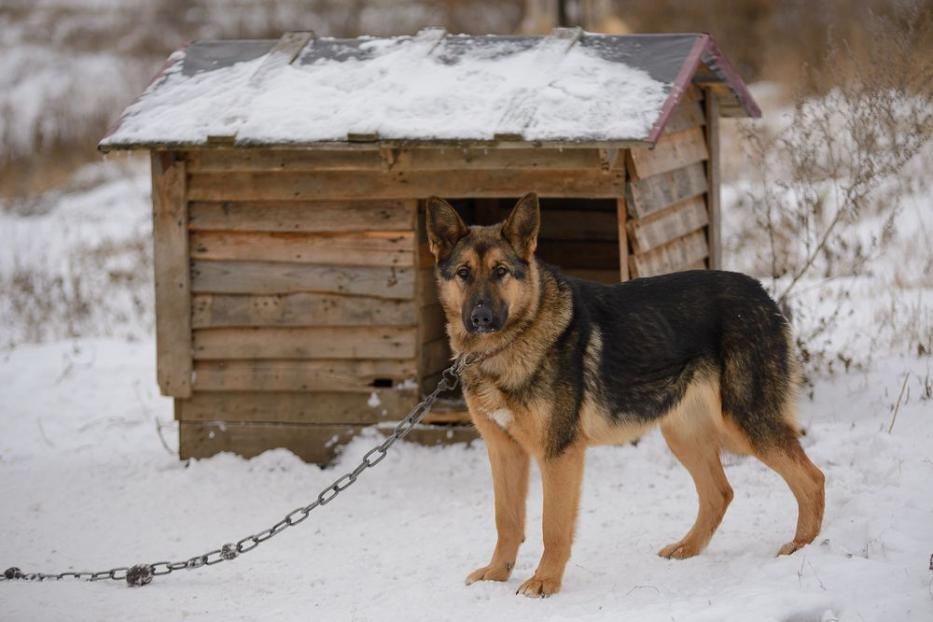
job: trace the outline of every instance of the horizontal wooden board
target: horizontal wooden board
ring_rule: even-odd
[[[195,360],[222,359],[401,359],[414,357],[416,353],[417,329],[413,327],[356,326],[352,327],[231,328],[200,329],[193,332],[193,347]]]
[[[665,126],[664,131],[665,134],[671,134],[684,131],[694,127],[703,126],[705,123],[704,107],[702,101],[684,99],[680,105],[675,109]]]
[[[367,266],[414,266],[415,260],[414,232],[360,232],[329,234],[258,232],[195,231],[190,234],[190,250],[192,259],[285,262],[335,265]]]
[[[416,378],[417,370],[415,359],[405,360],[344,360],[296,361],[196,361],[195,366],[195,377],[194,386],[196,391],[215,391],[280,392],[336,391],[369,392],[383,385],[394,385]]]
[[[231,452],[249,459],[271,449],[281,448],[288,449],[304,461],[321,464],[329,464],[339,453],[340,449],[362,430],[363,426],[335,425],[311,425],[280,423],[257,423],[219,422],[180,422],[179,427],[179,453],[181,459],[209,457],[221,452]]]
[[[335,392],[331,391],[311,392],[195,392],[190,399],[176,400],[176,418],[183,421],[279,422],[294,423],[339,424],[347,423],[368,424],[404,417],[417,402],[416,392],[389,388],[373,390],[369,392]]]
[[[699,230],[642,254],[637,254],[632,256],[636,274],[639,277],[651,276],[688,269],[708,256],[708,248],[706,235],[703,230]]]
[[[413,231],[415,222],[416,212],[402,200],[373,200],[369,201],[315,201],[293,202],[271,201],[261,202],[190,202],[189,207],[190,215],[188,225],[191,230],[254,231],[320,233],[324,232],[375,231]]]
[[[526,169],[584,169],[601,167],[598,149],[552,149],[528,147],[507,149],[458,147],[414,148],[385,148],[381,150],[278,150],[244,149],[194,151],[187,154],[188,170],[200,173],[278,171],[383,171],[388,169],[408,171]]]
[[[675,204],[664,210],[651,215],[643,219],[633,219],[628,221],[628,228],[635,254],[641,253],[662,245],[676,238],[683,236],[708,224],[708,216],[705,199],[700,195]]]
[[[287,449],[306,462],[321,464],[329,464],[340,454],[341,448],[366,427],[357,425],[321,425],[278,423],[217,422],[180,422],[179,427],[179,453],[181,459],[209,457],[221,452],[231,452],[247,458],[252,458],[270,449],[283,448]],[[440,426],[418,425],[406,437],[405,441],[430,446],[457,443],[469,443],[479,437],[473,426],[457,425]],[[392,425],[380,425],[375,430],[386,436],[392,432]]]
[[[218,261],[194,260],[192,264],[192,289],[195,293],[264,294],[282,294],[304,292],[335,293],[398,299],[412,299],[415,293],[415,272],[413,268],[395,267],[324,266],[275,262]]]
[[[412,326],[418,324],[418,311],[416,303],[412,300],[403,301],[357,296],[347,296],[328,294],[296,293],[297,294],[254,296],[246,295],[200,294],[194,296],[192,302],[192,328],[264,326],[369,326],[373,325]]]
[[[392,199],[421,198],[433,195],[475,197],[512,197],[530,190],[547,197],[563,197],[584,196],[592,198],[620,196],[624,188],[625,171],[582,170],[578,171],[556,170],[531,171],[494,169],[485,171],[455,171],[323,172],[312,174],[298,172],[221,174],[217,173],[191,174],[188,180],[188,199],[194,201],[293,201],[382,198]]]
[[[705,166],[701,161],[679,169],[645,179],[633,181],[627,184],[625,197],[629,216],[638,218],[642,218],[666,208],[674,203],[705,193],[708,188]]]
[[[643,179],[674,170],[696,162],[700,162],[708,159],[708,152],[705,138],[702,128],[696,127],[684,131],[663,135],[658,141],[653,148],[634,148],[629,151],[629,156],[632,166],[630,172],[633,179]]]

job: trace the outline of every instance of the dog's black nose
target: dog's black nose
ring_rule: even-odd
[[[492,328],[493,320],[493,313],[489,307],[481,303],[475,306],[471,313],[470,318],[474,328],[479,331],[488,330]]]

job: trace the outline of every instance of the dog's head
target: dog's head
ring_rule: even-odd
[[[534,258],[540,220],[538,197],[530,192],[520,199],[504,222],[486,227],[467,227],[453,207],[441,198],[433,197],[428,201],[426,225],[430,250],[435,256],[439,286],[439,298],[447,316],[452,337],[465,344],[479,342],[501,333],[526,314],[529,308],[535,304],[538,288]]]

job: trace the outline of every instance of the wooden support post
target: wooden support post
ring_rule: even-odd
[[[620,196],[617,200],[617,216],[618,238],[619,251],[620,281],[626,281],[630,278],[628,262],[627,210],[625,198]]]
[[[192,358],[191,304],[189,256],[186,198],[186,177],[184,161],[175,152],[151,152],[153,217],[153,256],[155,279],[157,377],[161,392],[165,395],[181,398],[190,397],[192,389]]]
[[[721,221],[720,200],[720,139],[719,135],[720,117],[719,102],[714,92],[705,88],[706,136],[708,151],[708,159],[706,164],[708,181],[707,202],[709,213],[709,223],[707,227],[709,254],[708,264],[709,269],[722,269]]]

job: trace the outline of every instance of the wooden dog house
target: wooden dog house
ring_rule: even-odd
[[[284,446],[309,461],[328,462],[337,447],[365,426],[398,420],[436,381],[450,358],[423,226],[423,200],[434,194],[450,199],[470,223],[491,223],[501,218],[519,195],[535,190],[543,199],[540,256],[574,274],[609,282],[677,270],[720,266],[718,146],[719,117],[759,116],[758,109],[734,70],[707,34],[607,36],[560,28],[547,37],[449,35],[433,28],[412,37],[329,39],[291,32],[279,40],[196,42],[172,55],[157,78],[100,144],[101,150],[144,149],[151,151],[158,381],[162,393],[175,399],[182,459],[231,450],[247,456]],[[417,431],[423,441],[469,438],[462,411],[433,413],[433,424]]]

